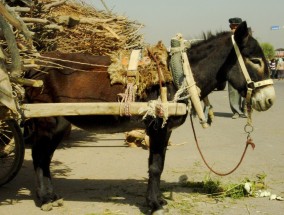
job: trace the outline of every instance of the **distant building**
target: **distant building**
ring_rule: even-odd
[[[280,49],[276,49],[275,52],[275,57],[278,58],[283,58],[284,56],[284,48],[278,48]]]

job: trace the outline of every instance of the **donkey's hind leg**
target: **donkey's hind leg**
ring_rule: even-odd
[[[167,147],[168,143],[171,133],[166,127],[157,129],[153,127],[149,127],[147,130],[147,134],[148,134],[150,138],[149,161],[148,165],[149,169],[149,177],[148,182],[147,195],[146,199],[148,204],[153,212],[163,213],[163,206],[168,203],[162,198],[162,196],[160,189],[160,183],[161,175],[163,171]]]
[[[60,198],[54,191],[51,179],[50,166],[51,160],[54,152],[60,142],[63,138],[66,131],[70,125],[67,125],[63,118],[57,117],[50,117],[48,118],[39,118],[34,120],[36,130],[34,136],[32,149],[32,153],[34,168],[36,176],[36,189],[37,195],[42,205],[42,210],[51,210],[53,206],[59,206],[63,204],[62,200]]]

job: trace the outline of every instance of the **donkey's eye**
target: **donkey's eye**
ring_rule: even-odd
[[[254,64],[259,64],[257,65],[261,66],[261,60],[257,58],[251,58],[250,61]]]

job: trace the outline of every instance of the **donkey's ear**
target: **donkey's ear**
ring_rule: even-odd
[[[239,46],[241,46],[245,44],[247,40],[247,38],[249,35],[249,29],[248,29],[246,21],[243,21],[237,28],[234,33],[234,37],[236,42]]]

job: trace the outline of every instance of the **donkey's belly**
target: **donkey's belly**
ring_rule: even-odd
[[[84,116],[66,117],[67,120],[76,126],[85,130],[92,131],[96,133],[115,133],[128,131],[134,129],[141,128],[145,128],[145,124],[143,122],[141,117],[123,117],[117,116],[106,115],[102,116]]]

